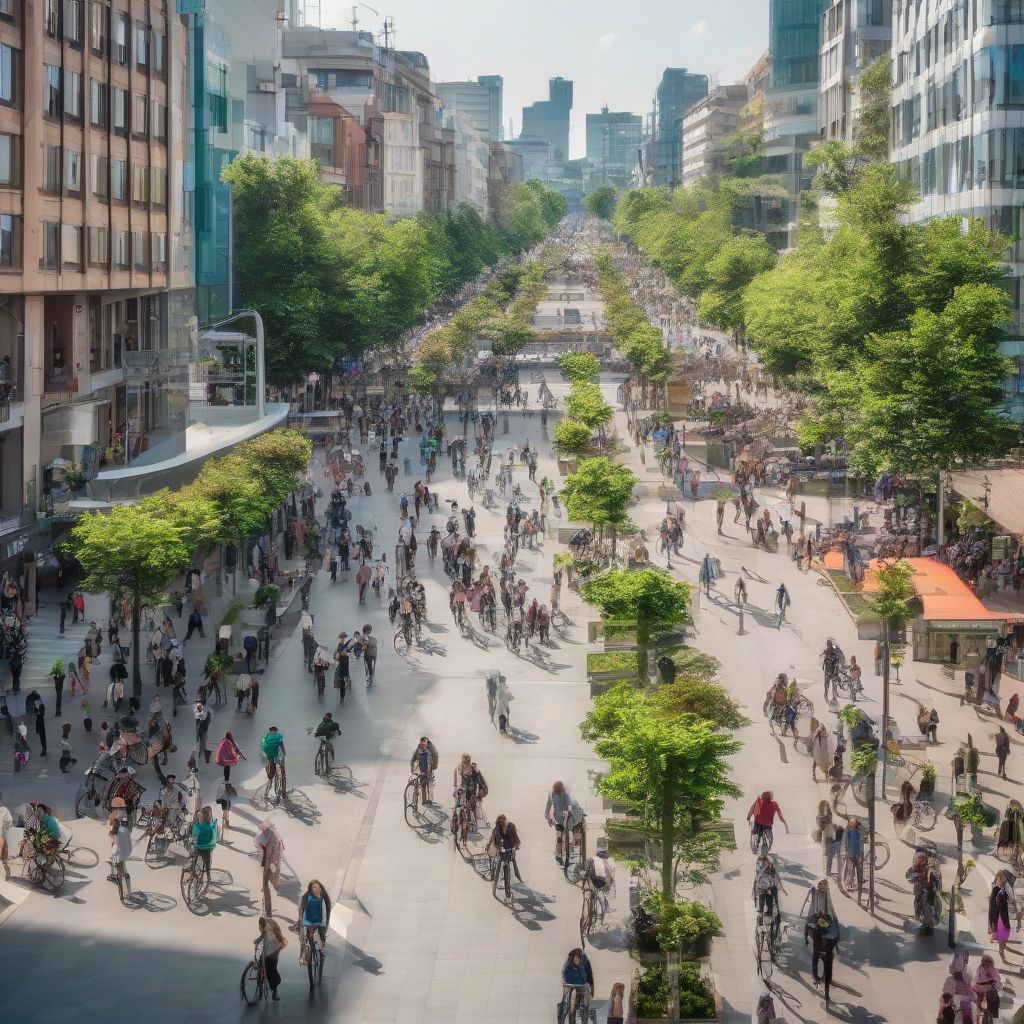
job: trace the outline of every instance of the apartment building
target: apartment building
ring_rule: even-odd
[[[455,164],[454,171],[454,205],[465,203],[473,207],[485,219],[489,213],[489,195],[488,180],[490,171],[491,149],[486,139],[479,133],[474,123],[467,115],[456,109],[445,113],[445,124],[452,132],[454,139]]]
[[[726,156],[728,139],[738,128],[741,114],[749,99],[749,90],[746,83],[715,88],[685,113],[682,120],[682,181],[684,186],[691,186],[711,175],[722,175],[726,169]]]
[[[641,116],[627,112],[612,112],[606,105],[599,113],[586,115],[586,159],[593,165],[595,172],[592,177],[598,185],[611,184],[620,188],[626,188],[631,184],[638,161],[638,153],[642,142],[643,120]]]
[[[1016,367],[1007,385],[1007,404],[1014,417],[1024,420],[1024,328],[1021,305],[1024,252],[1021,193],[1024,183],[1024,5],[1016,0],[939,0],[926,4],[895,0],[893,7],[893,71],[891,159],[921,197],[911,210],[916,221],[947,215],[981,217],[991,229],[1011,241],[1004,255],[1012,275],[1008,284],[1014,311],[1002,349]]]
[[[500,75],[479,76],[475,82],[437,82],[436,93],[447,111],[457,111],[468,119],[474,130],[483,137],[486,142],[499,142],[501,138],[503,79]]]
[[[889,52],[892,35],[892,0],[834,0],[822,15],[819,114],[819,133],[822,140],[836,139],[852,144],[855,138],[859,100],[858,83],[860,74],[879,57]]]
[[[649,184],[674,187],[682,181],[682,155],[681,120],[684,113],[709,92],[709,80],[707,75],[693,73],[684,68],[665,68],[656,91],[650,121],[650,130],[646,152],[647,165],[646,176]]]

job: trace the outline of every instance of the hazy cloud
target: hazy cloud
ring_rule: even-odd
[[[597,46],[597,52],[600,53],[608,52],[614,45],[616,40],[616,35],[612,32],[607,32],[600,37]]]
[[[702,18],[692,26],[688,33],[688,37],[691,38],[705,34],[707,30],[708,26],[707,20]]]

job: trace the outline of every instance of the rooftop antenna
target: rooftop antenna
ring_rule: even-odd
[[[359,7],[363,7],[375,14],[379,16],[380,12],[367,4],[363,3],[357,3],[352,5],[352,17],[351,24],[353,33],[357,33],[359,21],[357,15],[357,10]]]
[[[395,36],[394,18],[385,16],[383,27],[384,41],[384,49],[394,48]]]

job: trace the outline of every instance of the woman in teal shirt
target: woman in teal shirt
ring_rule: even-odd
[[[192,834],[194,846],[202,861],[208,884],[211,880],[211,864],[212,852],[218,841],[216,824],[212,818],[212,809],[209,805],[201,809],[199,819],[192,825]]]

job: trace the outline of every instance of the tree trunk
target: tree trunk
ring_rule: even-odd
[[[665,768],[664,796],[661,812],[661,852],[662,892],[665,901],[674,901],[674,865],[676,794],[676,785],[673,761],[669,760]]]
[[[611,533],[611,551],[613,562],[616,557],[616,551],[617,531],[616,527],[613,523],[610,527]]]
[[[649,681],[648,665],[649,631],[645,625],[638,620],[637,625],[637,652],[638,674],[640,679],[644,684]]]
[[[141,602],[138,596],[134,594],[132,604],[132,689],[134,698],[141,701],[142,689],[140,658],[141,608]]]

